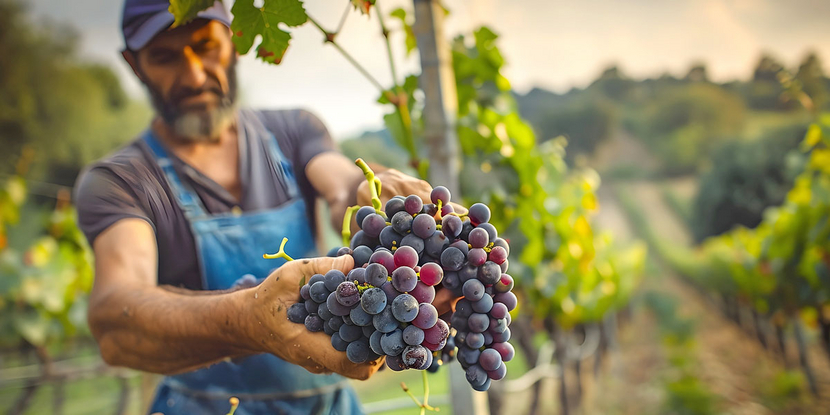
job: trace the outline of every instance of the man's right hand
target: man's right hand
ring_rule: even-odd
[[[331,337],[322,332],[313,333],[307,330],[304,325],[293,323],[287,319],[287,309],[300,300],[299,291],[302,282],[307,281],[315,274],[325,274],[328,270],[337,269],[347,274],[354,266],[353,259],[349,254],[335,258],[328,257],[296,260],[284,264],[265,279],[259,286],[237,292],[242,302],[241,307],[245,315],[240,319],[250,321],[250,341],[254,349],[273,354],[289,362],[303,367],[313,373],[321,373],[334,372],[350,378],[363,380],[367,379],[378,370],[383,362],[383,358],[360,364],[353,363],[347,359],[346,353],[338,351],[331,346]]]

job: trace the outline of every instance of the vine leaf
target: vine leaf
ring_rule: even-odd
[[[401,8],[398,8],[390,13],[390,16],[401,20],[405,34],[406,56],[409,56],[412,51],[416,49],[417,45],[417,41],[413,29],[412,25],[408,22],[407,18],[407,14],[405,10]]]
[[[194,19],[200,11],[202,11],[212,6],[216,0],[170,0],[169,12],[173,15],[175,19],[173,25],[175,27],[186,23]]]
[[[236,0],[232,8],[234,19],[231,26],[233,33],[233,41],[239,54],[246,54],[252,47],[257,36],[261,36],[261,41],[257,48],[257,56],[265,62],[279,64],[289,44],[292,35],[279,28],[280,24],[292,27],[300,26],[308,20],[306,13],[300,0],[265,0],[263,7],[259,8],[255,7],[252,0]]]

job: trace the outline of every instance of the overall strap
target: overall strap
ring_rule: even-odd
[[[285,187],[289,197],[292,200],[299,197],[299,192],[292,166],[289,160],[285,157],[280,148],[277,139],[269,131],[267,141],[270,157],[274,166],[278,171],[276,172],[279,179]]]
[[[156,162],[161,168],[165,176],[173,194],[179,205],[188,219],[192,219],[206,216],[206,211],[202,204],[200,199],[193,189],[187,184],[180,180],[179,176],[175,170],[166,150],[157,139],[150,129],[144,134],[143,139],[152,152]]]

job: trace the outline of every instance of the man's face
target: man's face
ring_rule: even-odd
[[[236,77],[235,73],[236,55],[228,28],[217,21],[197,20],[186,25],[158,34],[141,50],[133,54],[133,59],[128,59],[150,93],[155,109],[164,120],[178,135],[191,142],[216,140],[220,132],[232,123],[236,93]]]

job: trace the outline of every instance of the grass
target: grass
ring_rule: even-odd
[[[666,204],[684,223],[688,227],[693,226],[693,205],[691,200],[681,198],[676,192],[667,187],[663,187],[661,190],[661,196]]]

